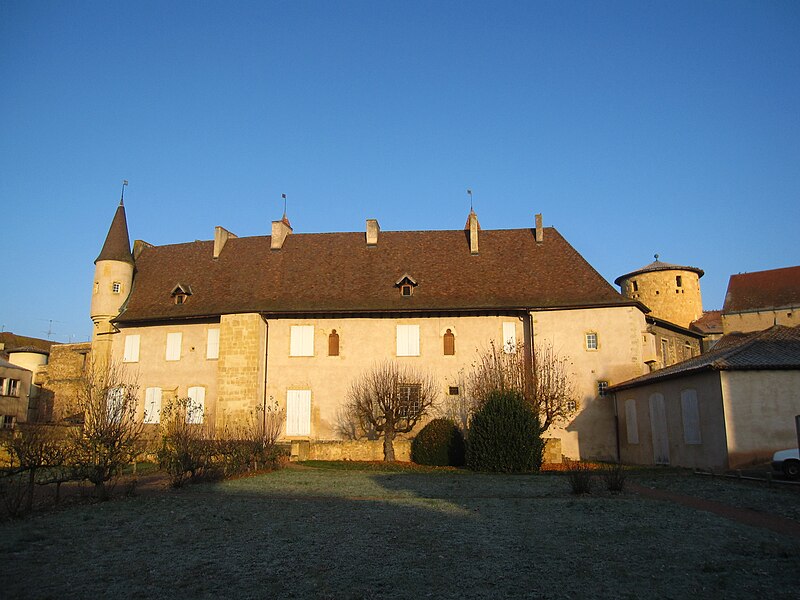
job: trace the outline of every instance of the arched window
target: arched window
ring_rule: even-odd
[[[452,329],[447,329],[443,337],[444,355],[455,355],[455,337],[451,330]]]
[[[334,328],[329,335],[329,340],[328,356],[339,356],[339,336],[336,330]]]

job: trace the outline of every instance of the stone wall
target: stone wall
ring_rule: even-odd
[[[36,380],[42,387],[39,398],[39,419],[44,420],[57,420],[68,415],[83,381],[85,370],[91,364],[91,342],[74,344],[54,344],[51,348],[48,364],[37,373]]]
[[[265,325],[259,314],[222,315],[220,326],[220,342],[218,367],[217,428],[242,422],[256,406],[262,406],[264,388]]]
[[[688,328],[692,321],[702,317],[702,302],[699,278],[696,272],[686,270],[670,269],[635,274],[619,283],[623,295],[641,302],[651,309],[651,315],[678,325]],[[681,277],[681,286],[677,285],[676,277]],[[635,280],[637,289],[633,289]]]

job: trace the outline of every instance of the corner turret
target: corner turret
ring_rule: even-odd
[[[131,251],[124,205],[122,200],[120,200],[102,249],[95,261],[95,270],[90,315],[94,323],[93,346],[106,339],[108,344],[103,343],[104,348],[93,348],[96,357],[106,355],[110,349],[110,339],[108,335],[114,331],[111,321],[118,315],[131,290],[134,271],[134,261]]]

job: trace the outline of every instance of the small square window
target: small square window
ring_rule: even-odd
[[[677,277],[676,275],[676,285],[678,288],[682,287],[682,276],[678,275]]]
[[[577,409],[577,405],[576,401],[572,400],[566,402],[565,406],[567,411],[569,412],[573,412]]]
[[[411,296],[413,291],[413,287],[410,285],[406,284],[406,285],[401,286],[401,294],[406,297]]]
[[[597,333],[591,332],[585,334],[585,342],[587,350],[598,350],[598,338]]]
[[[113,282],[112,285],[112,293],[117,294],[121,293],[121,282]]]
[[[15,416],[11,415],[2,415],[2,429],[13,429],[15,424]]]
[[[597,382],[598,391],[598,395],[601,397],[605,397],[607,392],[606,391],[609,385],[609,381],[602,380]]]
[[[450,395],[459,395],[459,387],[457,386],[449,386],[448,393]]]
[[[636,280],[632,280],[632,283],[633,291],[636,292],[638,291],[638,283]]]

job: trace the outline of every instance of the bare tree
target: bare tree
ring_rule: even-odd
[[[384,441],[384,461],[395,461],[393,442],[396,435],[412,431],[419,421],[430,411],[438,396],[438,386],[431,375],[409,367],[400,366],[395,362],[388,361],[376,365],[356,379],[352,385],[348,395],[348,404],[351,410],[357,417],[362,430],[374,430]]]
[[[123,467],[133,462],[141,451],[140,443],[143,430],[143,419],[137,418],[138,396],[138,386],[135,380],[127,375],[119,364],[92,363],[84,373],[68,412],[77,415],[77,419],[82,421],[81,425],[71,429],[70,438],[73,465],[81,476],[94,484],[96,497],[106,499],[108,495],[106,484],[120,475]]]
[[[353,403],[349,402],[344,405],[339,407],[336,414],[336,421],[334,425],[334,429],[339,436],[344,439],[354,441],[365,439],[368,440],[376,440],[380,437],[372,425],[360,418],[356,407]]]
[[[518,342],[509,353],[508,348],[500,348],[492,341],[487,349],[481,352],[466,377],[467,396],[472,405],[473,409],[483,404],[492,391],[515,391],[519,393],[535,407],[540,415],[542,432],[546,431],[555,422],[567,419],[575,412],[577,404],[575,384],[566,358],[560,356],[550,343],[544,342],[537,345],[534,350],[531,369],[526,360],[524,346]]]

